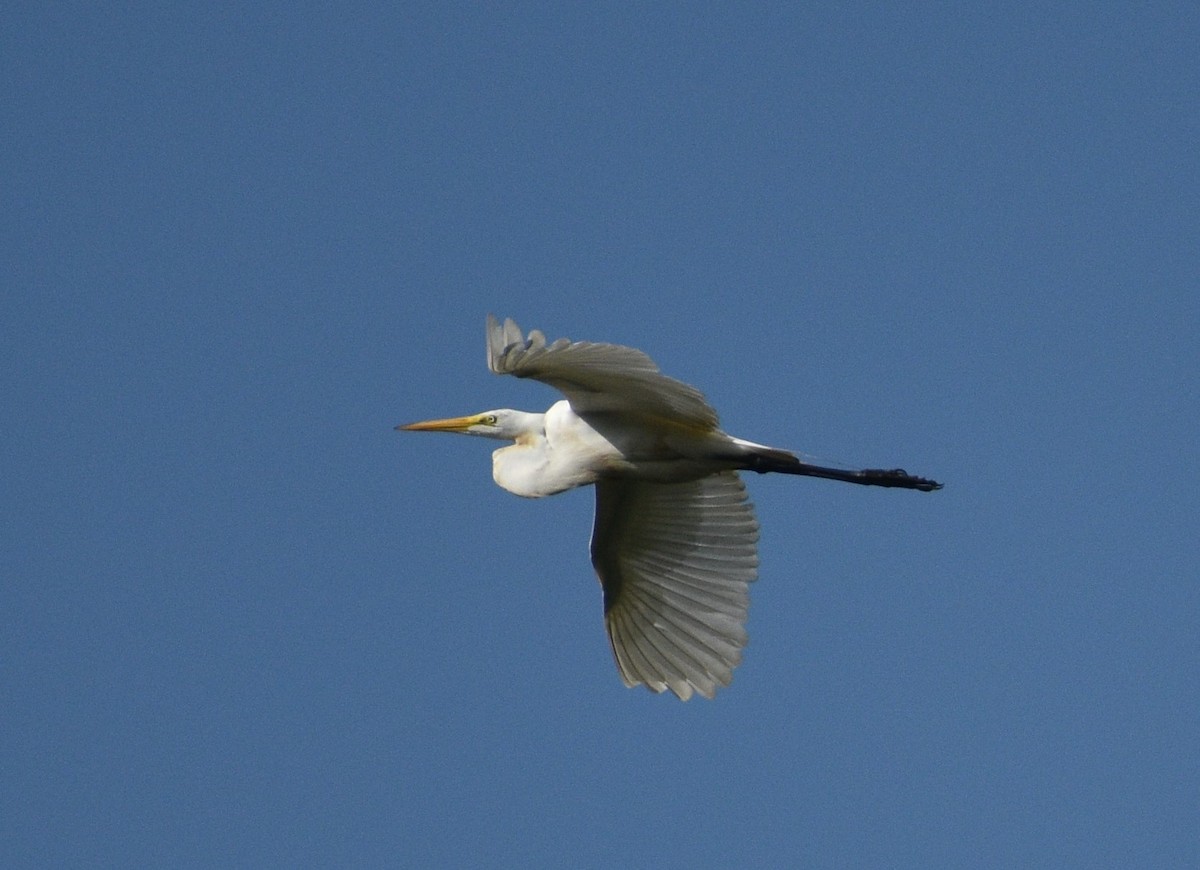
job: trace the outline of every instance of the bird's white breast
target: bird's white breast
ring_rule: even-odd
[[[514,445],[493,452],[493,478],[499,486],[517,495],[536,498],[595,483],[600,476],[621,461],[621,455],[612,444],[573,412],[568,402],[560,401],[550,408],[544,416],[544,434],[522,435]]]

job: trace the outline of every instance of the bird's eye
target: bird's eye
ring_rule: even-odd
[[[497,422],[497,416],[493,414],[490,414],[485,417],[485,423],[488,425],[495,425]]]

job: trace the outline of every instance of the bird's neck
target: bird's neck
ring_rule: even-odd
[[[545,414],[519,411],[513,411],[511,422],[518,433],[513,439],[519,444],[528,442],[530,439],[545,438]]]
[[[497,485],[517,495],[529,498],[537,498],[552,494],[561,490],[548,488],[543,484],[547,479],[545,471],[552,460],[544,437],[530,433],[521,434],[514,445],[501,448],[493,452],[493,478]]]

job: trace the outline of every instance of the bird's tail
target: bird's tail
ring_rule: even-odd
[[[901,469],[870,469],[852,470],[814,465],[803,461],[788,451],[745,442],[740,442],[751,449],[746,459],[745,469],[761,473],[780,473],[816,477],[859,484],[911,489],[927,492],[942,489],[942,484],[932,480],[912,475]]]

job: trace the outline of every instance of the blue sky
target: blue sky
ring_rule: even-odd
[[[1200,203],[1200,15],[1193,4],[863,6],[839,11],[774,4],[271,4],[202,6],[21,4],[2,29],[3,239],[0,601],[0,858],[6,866],[1185,866],[1200,863],[1200,718],[1195,465]],[[686,703],[622,686],[609,655],[588,550],[590,492],[526,502],[493,486],[487,442],[393,432],[396,423],[507,406],[539,410],[558,398],[551,389],[486,372],[482,325],[489,310],[557,336],[632,344],[707,393],[730,432],[836,463],[903,467],[947,484],[933,495],[767,476],[748,481],[763,528],[745,659],[728,691]]]

